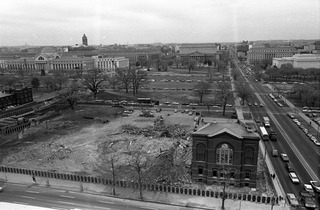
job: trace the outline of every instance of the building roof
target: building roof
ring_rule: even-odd
[[[13,94],[11,94],[0,92],[0,98],[12,95]]]
[[[257,133],[253,133],[248,131],[245,126],[238,123],[232,122],[216,122],[212,123],[209,123],[192,134],[207,135],[207,137],[211,137],[219,135],[223,133],[227,133],[239,139],[246,138],[253,138],[260,139],[259,135]]]

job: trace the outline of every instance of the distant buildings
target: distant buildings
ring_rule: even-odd
[[[296,54],[291,57],[275,58],[273,58],[272,64],[273,66],[277,66],[279,68],[284,64],[290,64],[294,67],[292,68],[300,68],[304,69],[311,68],[316,68],[320,69],[320,54]]]
[[[288,46],[280,46],[270,47],[266,46],[262,45],[264,46],[253,46],[253,47],[249,49],[248,53],[247,60],[249,63],[254,65],[262,62],[266,62],[271,64],[274,57],[275,58],[290,57],[294,55],[297,51],[294,47]]]
[[[256,187],[257,173],[257,164],[259,149],[259,142],[260,138],[258,134],[249,132],[245,127],[245,126],[235,122],[219,122],[217,123],[209,123],[192,134],[193,143],[192,152],[192,179],[196,181],[208,184],[227,182],[231,185],[236,186],[243,186]]]
[[[188,59],[192,59],[197,60],[197,61],[202,63],[206,61],[210,61],[219,60],[219,55],[218,51],[220,50],[220,45],[218,44],[184,44],[180,46],[179,47],[179,54],[178,54],[181,58],[181,60]]]
[[[82,43],[84,46],[88,46],[88,41],[86,35],[84,34],[82,38]]]

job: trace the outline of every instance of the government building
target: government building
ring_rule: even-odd
[[[294,67],[292,68],[303,68],[301,69],[315,68],[320,69],[320,54],[296,54],[291,57],[275,58],[273,58],[273,60],[272,65],[277,67],[279,68],[284,64],[290,64]]]
[[[250,48],[247,54],[247,60],[250,64],[254,65],[258,64],[263,61],[265,61],[271,64],[274,57],[275,58],[290,57],[297,53],[297,51],[294,47],[286,46],[269,47],[267,46],[254,46]]]
[[[59,52],[53,47],[44,47],[40,53],[33,57],[24,57],[13,59],[4,59],[0,60],[0,67],[5,69],[14,71],[15,70],[23,69],[34,74],[49,74],[56,70],[62,69],[65,70],[77,70],[75,69],[89,70],[94,68],[98,68],[108,74],[114,74],[117,68],[129,68],[129,59],[122,57],[106,57],[102,55],[97,55],[88,57],[80,56],[65,56],[64,53]]]
[[[236,122],[219,122],[209,123],[192,134],[193,145],[192,148],[192,169],[191,173],[193,181],[201,182],[210,185],[210,184],[227,182],[230,186],[247,186],[252,188],[256,188],[257,172],[257,165],[259,149],[259,142],[260,138],[258,134],[250,132],[244,125],[240,124]]]
[[[181,60],[189,59],[193,59],[201,63],[205,62],[206,61],[210,61],[219,60],[219,55],[218,51],[220,50],[220,45],[218,44],[184,44],[180,46],[179,47],[179,53],[178,55],[180,56]]]

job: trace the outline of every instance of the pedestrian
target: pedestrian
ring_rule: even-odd
[[[33,173],[32,177],[33,183],[36,183],[36,179]]]

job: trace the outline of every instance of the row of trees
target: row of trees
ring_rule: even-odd
[[[294,85],[293,90],[298,96],[299,100],[304,103],[305,106],[309,106],[311,104],[312,107],[314,107],[318,101],[318,107],[320,104],[320,84],[316,83],[310,84],[299,83]]]

